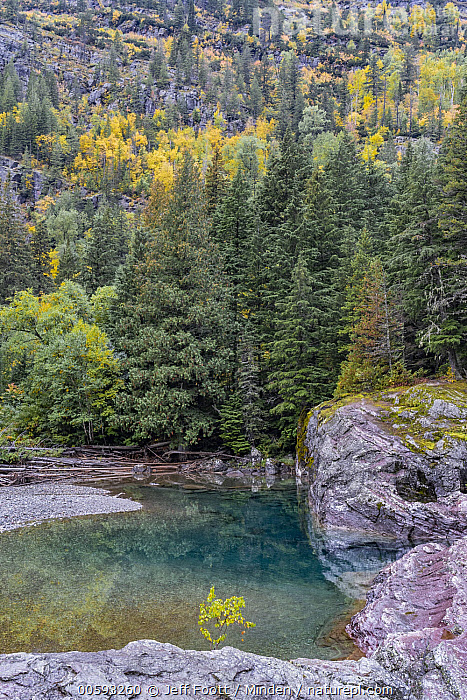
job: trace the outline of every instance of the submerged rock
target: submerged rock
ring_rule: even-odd
[[[310,480],[310,504],[318,527],[328,531],[342,529],[392,536],[399,541],[437,540],[452,542],[467,532],[467,385],[464,381],[451,385],[420,385],[409,389],[349,398],[324,404],[310,412],[302,425],[297,471],[302,480],[305,472]],[[433,441],[423,437],[427,432],[433,435]]]
[[[308,533],[309,539],[314,551],[320,562],[325,578],[330,581],[347,596],[359,600],[364,600],[374,578],[386,565],[401,557],[411,549],[411,545],[406,543],[398,543],[393,539],[378,537],[370,539],[363,533],[340,531],[334,531],[331,536],[316,529],[313,524],[309,522]]]

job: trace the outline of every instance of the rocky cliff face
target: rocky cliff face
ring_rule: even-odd
[[[365,653],[408,685],[413,699],[436,700],[467,697],[467,538],[463,538],[449,548],[436,543],[419,545],[401,559],[386,568],[376,576],[363,610],[352,618],[348,631]]]
[[[328,578],[350,594],[362,591],[382,558],[397,558],[405,548],[417,542],[423,542],[383,569],[374,579],[364,609],[351,619],[348,632],[367,656],[380,665],[407,688],[408,697],[418,700],[440,700],[467,699],[467,424],[467,383],[437,383],[349,398],[323,404],[312,411],[302,421],[298,452],[297,472],[300,478],[309,480],[309,497],[315,533],[314,544]],[[370,560],[364,555],[369,544]]]
[[[23,166],[20,162],[5,156],[0,156],[0,182],[5,183],[8,179],[16,198],[22,203],[25,201],[21,193],[21,188],[25,174],[25,170]],[[31,172],[32,176],[32,184],[34,192],[34,201],[37,201],[41,195],[43,184],[43,174],[34,168]]]
[[[452,542],[467,532],[467,385],[464,381],[453,384],[425,384],[407,389],[351,398],[323,404],[308,414],[302,426],[302,437],[299,449],[298,474],[310,478],[310,503],[317,525],[325,531],[342,529],[393,537],[400,541],[438,540]]]

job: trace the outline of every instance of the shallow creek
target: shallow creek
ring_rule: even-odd
[[[76,518],[49,522],[0,535],[0,652],[118,649],[131,640],[149,638],[193,649],[208,649],[197,628],[199,605],[214,584],[217,596],[243,595],[247,604],[245,618],[257,623],[256,629],[248,630],[242,643],[239,631],[232,630],[226,642],[256,653],[284,658],[305,657],[338,658],[352,652],[352,644],[336,631],[356,604],[327,578],[310,537],[305,494],[289,481],[265,488],[203,486],[181,479],[153,485],[125,483],[111,489],[143,502],[143,511]]]

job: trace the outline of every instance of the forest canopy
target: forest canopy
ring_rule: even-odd
[[[0,210],[0,440],[55,444],[169,441],[174,447],[219,446],[241,455],[258,446],[267,454],[286,454],[294,450],[298,418],[303,410],[335,396],[373,391],[442,376],[454,379],[467,378],[467,105],[464,9],[452,3],[362,6],[245,1],[142,0],[140,4],[86,0],[10,0],[3,5],[0,29],[0,174],[3,180]]]

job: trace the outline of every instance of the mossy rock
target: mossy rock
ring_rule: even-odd
[[[416,454],[431,454],[441,439],[445,441],[444,448],[449,449],[457,441],[467,441],[467,424],[463,419],[460,425],[459,418],[453,418],[454,408],[459,409],[459,416],[467,411],[467,381],[445,382],[437,381],[432,383],[424,383],[368,393],[352,394],[324,402],[311,411],[304,411],[299,422],[297,444],[297,454],[299,461],[308,465],[310,460],[305,445],[305,439],[310,418],[316,411],[320,428],[332,419],[338,410],[345,406],[367,402],[378,410],[378,419],[385,425],[388,431],[402,440],[406,447]],[[449,415],[436,417],[430,414],[437,400],[440,410],[445,402]]]

